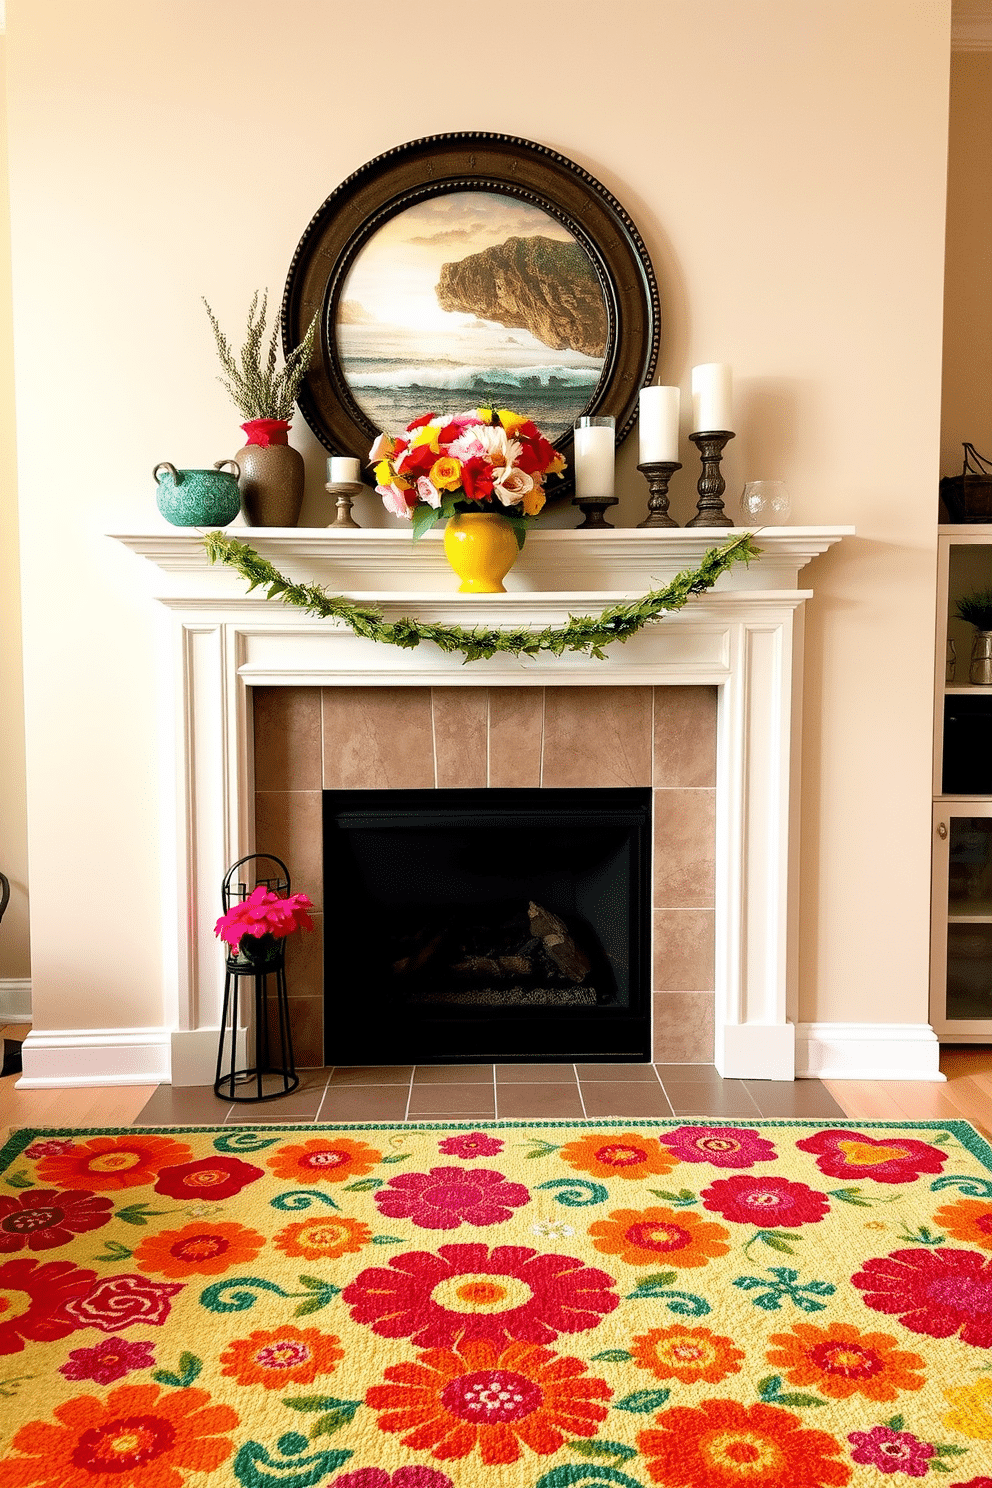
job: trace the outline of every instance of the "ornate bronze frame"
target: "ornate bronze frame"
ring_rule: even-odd
[[[307,423],[328,451],[347,454],[365,451],[378,432],[357,405],[343,373],[334,338],[338,301],[352,263],[372,235],[393,215],[436,195],[475,190],[505,194],[536,206],[562,222],[587,251],[600,280],[608,315],[607,347],[602,376],[584,413],[614,415],[618,445],[635,423],[639,389],[652,379],[660,345],[660,304],[654,271],[642,239],[626,211],[598,180],[573,162],[541,144],[504,134],[464,132],[431,136],[404,144],[370,161],[336,188],[314,215],[297,248],[289,270],[282,305],[283,343],[287,352],[299,343],[314,314],[320,312],[319,346],[298,401]],[[555,441],[571,467],[572,440],[570,432]],[[573,482],[568,478],[554,484],[554,496],[569,496]]]

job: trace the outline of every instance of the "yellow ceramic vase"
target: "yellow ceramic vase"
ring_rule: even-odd
[[[451,567],[461,580],[459,593],[506,593],[502,580],[515,562],[519,549],[513,528],[501,514],[488,512],[455,513],[446,524],[443,541],[446,556]]]

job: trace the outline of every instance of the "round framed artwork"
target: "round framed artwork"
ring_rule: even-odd
[[[555,485],[554,496],[569,495],[573,422],[579,415],[614,415],[618,445],[636,422],[638,392],[653,376],[660,343],[660,308],[655,275],[641,236],[620,203],[587,171],[542,144],[494,133],[456,133],[415,140],[375,158],[341,184],[314,214],[292,259],[282,303],[283,343],[287,352],[300,342],[315,313],[320,318],[317,346],[298,404],[317,438],[329,451],[363,458],[380,430],[395,435],[423,413],[453,414],[473,406],[509,407],[531,418],[567,459],[566,477]]]

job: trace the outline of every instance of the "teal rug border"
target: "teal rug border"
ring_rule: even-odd
[[[34,1140],[66,1136],[143,1134],[150,1135],[177,1132],[193,1134],[275,1131],[318,1133],[332,1131],[496,1131],[562,1129],[667,1129],[699,1125],[754,1129],[822,1129],[950,1132],[988,1171],[992,1172],[992,1146],[967,1120],[957,1118],[944,1122],[929,1120],[901,1120],[833,1121],[823,1118],[761,1118],[754,1120],[731,1118],[612,1118],[600,1119],[540,1119],[469,1121],[291,1123],[238,1123],[207,1125],[57,1127],[15,1128],[0,1151],[0,1172],[5,1172]]]

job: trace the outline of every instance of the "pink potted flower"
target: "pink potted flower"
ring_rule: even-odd
[[[313,922],[308,911],[314,907],[305,892],[282,897],[260,883],[245,900],[234,904],[215,924],[215,934],[230,946],[232,955],[239,955],[259,966],[275,960],[279,949],[276,943],[297,930],[313,930]]]

